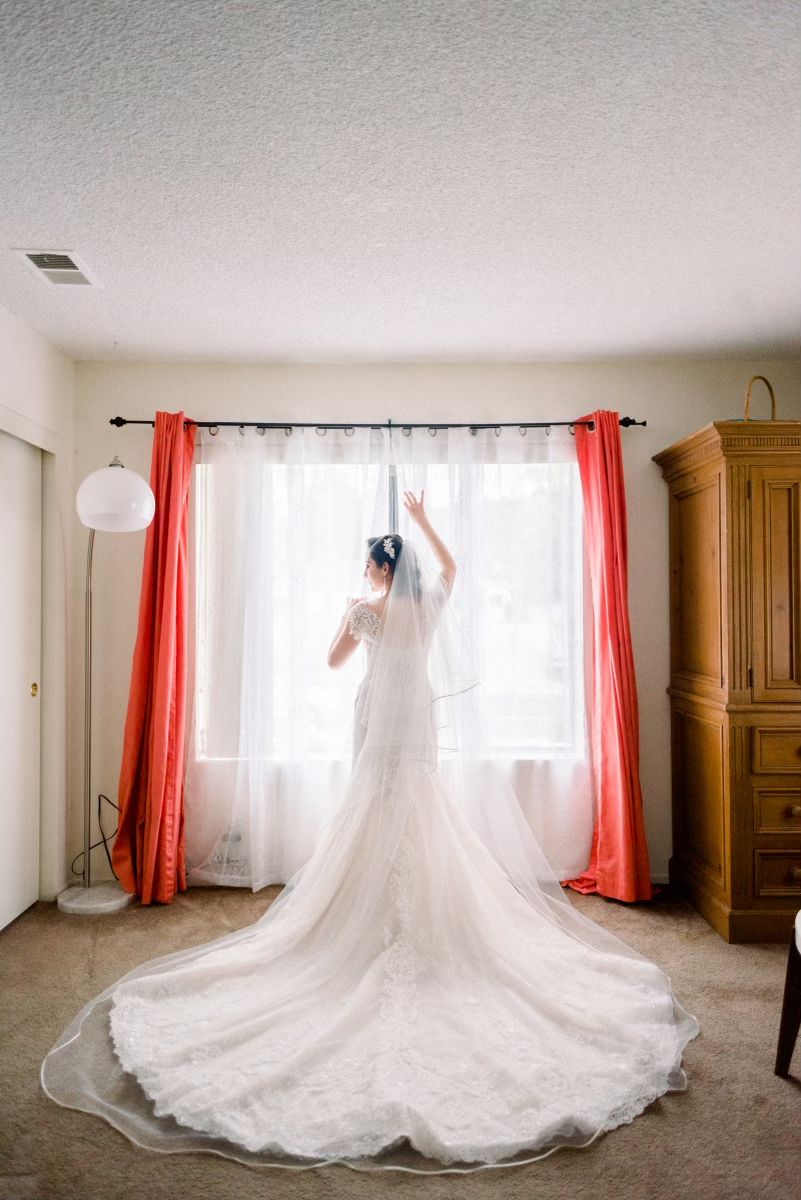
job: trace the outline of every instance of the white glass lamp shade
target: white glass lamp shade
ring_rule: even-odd
[[[120,464],[103,468],[91,474],[83,481],[78,490],[76,500],[77,511],[83,524],[93,529],[114,532],[134,531],[148,527],[155,513],[155,499],[147,482],[138,474],[125,468]]]

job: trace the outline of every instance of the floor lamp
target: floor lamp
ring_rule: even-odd
[[[67,913],[88,914],[112,912],[124,908],[135,900],[135,896],[124,890],[118,881],[104,882],[93,887],[91,883],[91,739],[92,717],[92,563],[95,531],[126,532],[147,528],[155,513],[155,499],[147,482],[139,475],[129,470],[115,457],[109,466],[90,474],[77,490],[76,507],[82,523],[89,528],[86,576],[85,609],[85,691],[83,883],[67,889],[58,896],[58,908]]]

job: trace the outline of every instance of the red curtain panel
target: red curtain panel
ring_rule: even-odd
[[[155,517],[147,529],[138,624],[125,729],[119,791],[121,813],[112,858],[114,868],[125,890],[138,895],[143,904],[171,901],[176,892],[185,890],[183,782],[187,663],[188,542],[189,487],[196,427],[184,428],[184,414],[156,413],[150,483],[156,500]]]
[[[628,606],[628,563],[626,506],[619,413],[598,411],[582,419],[594,421],[594,431],[578,424],[575,429],[577,453],[583,492],[592,604],[592,665],[589,703],[590,737],[597,806],[590,863],[583,875],[565,884],[583,893],[594,892],[624,901],[651,899],[655,891],[651,884],[649,859],[644,827],[639,769],[639,715]]]

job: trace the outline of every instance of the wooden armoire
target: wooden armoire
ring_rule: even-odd
[[[789,941],[794,916],[801,902],[801,421],[717,421],[655,456],[670,489],[670,563],[673,855],[670,864],[670,883],[730,942]]]

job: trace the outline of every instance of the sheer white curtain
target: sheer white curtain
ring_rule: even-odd
[[[574,438],[567,427],[498,429],[412,430],[394,436],[400,476],[414,492],[425,488],[427,511],[457,558],[460,572],[451,603],[482,682],[481,699],[493,755],[507,773],[529,823],[558,879],[571,878],[589,862],[594,815],[593,789],[588,754],[584,678],[583,504]]]
[[[389,531],[390,464],[397,472],[400,533],[422,543],[403,510],[402,491],[425,489],[429,515],[458,559],[459,575],[452,602],[469,651],[477,664],[494,753],[507,771],[529,822],[559,878],[574,877],[589,861],[593,809],[584,715],[581,492],[573,439],[566,430],[467,430],[319,431],[295,428],[290,432],[247,428],[200,432],[194,483],[194,661],[186,791],[186,846],[190,882],[260,887],[287,879],[309,858],[323,823],[333,813],[349,773],[353,697],[363,666],[359,653],[340,672],[327,669],[327,649],[349,596],[363,594],[362,575],[366,537]]]
[[[381,435],[367,430],[317,432],[313,429],[264,430],[224,428],[199,431],[193,492],[194,663],[186,784],[186,848],[189,882],[261,887],[288,879],[309,858],[323,822],[331,815],[349,774],[349,702],[360,678],[357,661],[337,673],[327,669],[327,650],[349,595],[361,594],[360,569],[367,535],[387,523],[385,447]]]

